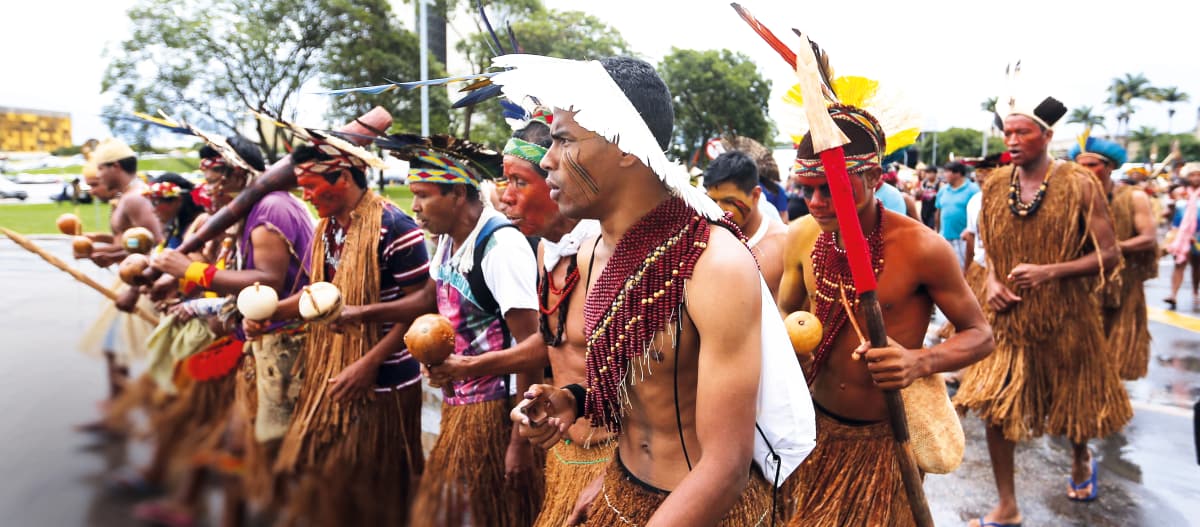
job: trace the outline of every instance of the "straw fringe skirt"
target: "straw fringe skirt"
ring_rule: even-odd
[[[291,478],[281,525],[346,526],[385,526],[402,525],[409,512],[412,488],[424,468],[420,439],[421,385],[414,385],[388,392],[375,393],[359,410],[357,422],[336,439],[311,446],[310,455],[302,456],[295,465],[286,465],[281,451],[276,462],[277,468],[287,470]],[[325,435],[309,429],[313,441]]]
[[[276,495],[279,487],[274,467],[282,437],[286,433],[299,392],[303,371],[302,360],[306,334],[301,333],[269,334],[247,343],[245,356],[238,375],[237,397],[240,417],[244,423],[242,442],[244,463],[243,484],[249,500],[265,504],[276,504],[281,497]]]
[[[436,527],[480,526],[499,527],[526,527],[531,525],[540,508],[544,491],[542,468],[535,458],[534,471],[523,474],[518,481],[505,481],[505,458],[512,431],[509,415],[510,403],[507,399],[453,406],[442,404],[441,432],[431,452],[413,507],[410,525]]]
[[[584,525],[593,527],[632,526],[645,525],[669,495],[667,491],[650,486],[630,473],[620,460],[619,455],[614,452],[613,461],[609,463],[604,475],[603,488],[590,509],[590,513]],[[747,487],[734,505],[718,524],[723,527],[752,527],[771,524],[772,500],[770,485],[756,469],[751,469]]]
[[[1148,319],[1144,288],[1142,283],[1138,282],[1135,287],[1127,287],[1119,307],[1105,309],[1104,317],[1108,349],[1111,355],[1108,363],[1119,366],[1119,374],[1122,380],[1135,380],[1147,376],[1151,336],[1148,329]]]
[[[603,473],[611,460],[616,448],[616,440],[611,440],[587,449],[577,442],[560,442],[546,453],[545,484],[546,491],[541,510],[534,525],[536,527],[560,527],[564,525],[574,508],[577,500],[583,489],[599,475]]]
[[[784,489],[792,492],[794,508],[788,525],[810,527],[906,526],[914,525],[902,483],[895,442],[887,421],[860,425],[845,424],[818,408],[816,412],[817,446],[789,479]]]

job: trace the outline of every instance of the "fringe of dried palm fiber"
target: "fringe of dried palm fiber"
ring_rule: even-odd
[[[618,453],[614,452],[613,461],[606,466],[602,490],[591,506],[587,520],[583,525],[597,527],[629,525],[636,526],[645,525],[670,494],[666,491],[655,488],[639,480],[631,474],[621,462]],[[718,524],[723,527],[753,527],[771,525],[772,497],[770,486],[756,469],[751,469],[748,484],[738,500]]]
[[[545,493],[540,512],[533,527],[560,527],[565,525],[583,489],[605,470],[615,452],[616,444],[615,439],[587,448],[577,442],[569,441],[559,442],[546,453],[545,470]]]
[[[302,473],[310,465],[327,462],[326,454],[331,448],[348,457],[336,461],[353,466],[365,462],[376,452],[376,445],[360,445],[366,456],[358,451],[359,445],[343,445],[346,437],[379,413],[374,408],[377,402],[369,395],[345,404],[332,401],[326,393],[329,380],[367,354],[380,338],[379,323],[362,324],[362,333],[340,333],[333,331],[326,324],[311,324],[302,359],[306,369],[291,425],[283,439],[276,468],[280,471]],[[378,249],[384,199],[369,190],[352,213],[337,272],[331,281],[338,288],[346,305],[365,305],[377,303],[380,299]],[[327,218],[318,223],[312,246],[312,282],[325,281],[325,232],[329,227]]]
[[[494,527],[528,527],[540,511],[544,491],[542,466],[536,458],[534,468],[513,479],[505,479],[505,459],[512,432],[512,424],[509,418],[510,400],[503,399],[455,406],[443,404],[440,433],[430,454],[413,507],[410,523],[413,527],[437,527],[479,525]]]
[[[257,442],[254,431],[254,425],[257,412],[257,399],[256,364],[252,354],[248,353],[244,357],[237,373],[235,417],[240,423],[239,438],[233,439],[239,442],[243,468],[241,476],[243,492],[247,500],[253,503],[269,506],[276,502],[276,480],[274,470],[275,455],[278,451],[279,440],[266,443]]]
[[[1060,435],[1076,442],[1107,435],[1119,429],[1133,416],[1129,400],[1113,364],[1108,364],[1096,288],[1105,282],[1090,276],[1053,280],[1034,288],[1015,291],[1023,299],[1006,312],[995,313],[985,304],[983,308],[994,331],[996,345],[992,355],[967,368],[954,403],[978,413],[988,425],[1001,427],[1006,438],[1015,442],[1043,434]],[[1020,218],[1008,209],[1008,177],[991,178],[985,183],[981,229],[981,235],[987,243],[988,266],[997,277],[1005,277],[1018,263],[1047,264],[1072,260],[1089,252],[1091,245],[1087,222],[1091,211],[1084,192],[1102,193],[1093,176],[1074,164],[1059,162],[1052,168],[1041,208],[1031,217]],[[1100,277],[1110,274],[1102,269]]]
[[[979,301],[982,306],[985,302],[985,297],[986,277],[987,269],[973,261],[969,264],[965,275],[965,279],[969,287]]]
[[[144,411],[150,422],[154,422],[157,414],[167,408],[174,397],[159,390],[154,380],[148,374],[143,374],[132,381],[126,383],[118,396],[111,401],[105,411],[104,420],[105,424],[112,429],[129,433],[134,432],[130,427],[130,418],[133,413],[139,410]],[[137,431],[136,435],[143,438],[156,436],[158,431],[151,427],[150,429]]]
[[[281,525],[348,526],[405,525],[413,488],[424,467],[420,439],[420,411],[421,389],[419,384],[389,392],[377,393],[361,408],[356,411],[359,421],[348,427],[341,441],[325,443],[290,481],[281,520]]]
[[[1111,207],[1114,225],[1114,232],[1119,242],[1138,236],[1135,218],[1133,199],[1133,194],[1142,190],[1129,186],[1120,186],[1114,192]],[[1125,267],[1123,278],[1126,283],[1126,287],[1134,287],[1141,288],[1144,281],[1157,277],[1158,273],[1158,247],[1150,250],[1137,252],[1124,255]]]
[[[1147,375],[1151,337],[1148,327],[1147,309],[1144,289],[1141,283],[1136,283],[1137,287],[1126,288],[1126,295],[1120,305],[1116,308],[1105,309],[1105,322],[1107,337],[1107,348],[1110,354],[1108,362],[1118,368],[1120,378],[1126,380],[1136,380]]]
[[[902,482],[897,454],[897,446],[887,421],[867,424],[848,424],[840,421],[818,408],[816,412],[817,446],[790,478],[784,489],[792,490],[795,507],[788,525],[810,527],[875,526],[906,526],[914,524]]]
[[[217,446],[232,411],[235,398],[236,369],[227,375],[208,381],[198,381],[190,379],[181,382],[179,395],[151,422],[156,431],[158,455],[172,466],[193,466],[197,454],[206,454]]]

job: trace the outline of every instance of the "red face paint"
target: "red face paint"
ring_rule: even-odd
[[[550,189],[544,177],[534,169],[528,161],[507,154],[504,158],[504,173],[507,183],[500,200],[507,206],[505,213],[524,235],[535,235],[541,233],[555,218],[559,213],[558,205],[550,197]]]
[[[348,179],[344,177],[331,184],[322,175],[304,174],[297,174],[298,185],[303,189],[303,198],[315,207],[319,216],[325,218],[333,216],[339,213],[345,205]]]

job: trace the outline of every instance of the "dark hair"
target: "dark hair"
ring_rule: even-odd
[[[968,170],[965,164],[957,162],[950,162],[942,167],[945,171],[949,172],[953,172],[962,175],[966,175]]]
[[[739,151],[729,151],[719,155],[708,167],[703,176],[703,185],[707,188],[714,187],[726,182],[733,182],[739,190],[748,193],[752,192],[759,182],[757,167],[753,159],[748,155]]]
[[[629,57],[618,56],[601,59],[601,64],[639,113],[657,141],[661,149],[666,150],[671,142],[674,118],[671,92],[651,65],[641,60]]]
[[[168,238],[182,237],[187,228],[191,225],[197,216],[204,212],[204,208],[194,202],[191,192],[195,187],[193,183],[176,173],[167,172],[152,179],[151,183],[173,183],[184,191],[179,198],[181,202],[181,206],[172,224],[168,226],[170,232],[166,233]]]
[[[514,132],[512,137],[541,146],[548,149],[552,143],[552,139],[549,126],[540,121],[530,121],[526,126],[521,129]],[[544,178],[549,174],[536,163],[530,163],[536,172]]]
[[[291,154],[291,159],[294,166],[313,161],[325,161],[333,158],[311,145],[303,145],[295,148]],[[360,188],[367,189],[367,181],[364,172],[358,168],[350,167],[342,170],[349,171],[355,184]],[[322,177],[331,184],[336,182],[341,176],[341,171],[332,171],[322,174]]]
[[[464,187],[468,201],[481,201],[480,193],[478,188],[472,185],[448,183],[435,183],[437,186],[441,194],[444,195],[451,193],[455,187]]]
[[[130,174],[135,174],[137,171],[137,164],[138,164],[136,156],[132,156],[120,159],[115,162],[121,169],[123,171]]]

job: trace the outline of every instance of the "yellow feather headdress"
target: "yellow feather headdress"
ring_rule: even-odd
[[[882,89],[879,81],[859,76],[841,76],[833,79],[831,84],[840,104],[861,109],[872,115],[880,123],[886,138],[883,157],[915,143],[920,133],[920,116],[907,105],[902,94],[895,90]],[[786,104],[781,121],[795,144],[800,143],[809,128],[803,107],[805,102],[802,96],[799,84],[791,87],[782,99]]]

